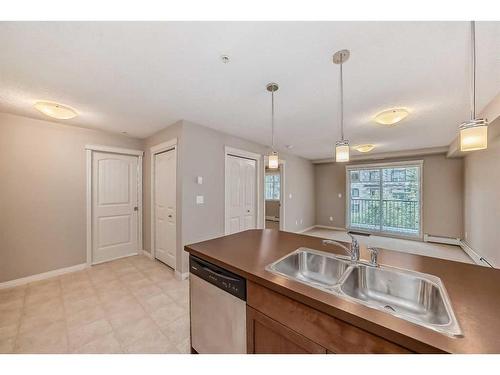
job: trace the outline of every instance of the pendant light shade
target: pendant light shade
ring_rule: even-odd
[[[476,92],[475,88],[476,78],[476,62],[475,39],[475,22],[471,20],[471,64],[472,68],[471,81],[471,119],[461,124],[459,128],[460,136],[460,150],[464,152],[486,149],[487,147],[488,122],[486,119],[476,118]]]
[[[268,157],[268,169],[279,169],[279,157],[278,153],[274,148],[274,92],[278,90],[279,88],[278,84],[274,83],[269,83],[266,87],[267,91],[271,92],[272,115],[271,128],[272,135],[271,144],[271,152]]]
[[[350,155],[349,144],[348,140],[344,139],[343,114],[343,63],[347,61],[350,55],[350,51],[345,49],[336,52],[333,56],[333,63],[340,65],[340,116],[341,136],[341,140],[336,142],[335,153],[335,162],[348,162],[350,159]]]

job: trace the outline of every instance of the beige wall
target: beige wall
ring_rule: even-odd
[[[142,141],[119,135],[69,126],[7,114],[0,113],[0,282],[6,281],[86,262],[86,154],[84,148],[85,144],[97,144],[120,147],[142,149]]]
[[[464,211],[465,240],[471,248],[496,268],[500,268],[500,249],[499,245],[500,239],[500,117],[489,126],[489,137],[487,150],[472,152],[465,157],[464,188],[465,192]]]
[[[463,159],[449,159],[441,154],[401,159],[385,159],[381,162],[408,160],[424,160],[423,169],[423,232],[429,234],[459,238],[463,238]],[[337,163],[315,164],[316,217],[316,224],[345,228],[345,177],[345,164]],[[373,163],[367,162],[349,163],[350,165],[354,164]],[[331,215],[334,221],[328,220]],[[341,198],[337,197],[340,192]]]
[[[264,146],[222,133],[203,126],[182,120],[182,125],[176,125],[177,131],[173,132],[168,128],[153,137],[146,140],[147,148],[175,136],[180,137],[179,143],[181,164],[177,182],[181,184],[181,195],[177,195],[181,202],[176,208],[182,217],[177,221],[182,224],[182,229],[180,246],[224,235],[224,207],[225,203],[224,186],[224,158],[225,146],[232,147],[262,154],[269,150]],[[292,231],[300,230],[314,224],[314,169],[311,162],[301,158],[290,155],[281,155],[286,161],[286,176],[285,188],[293,197],[287,202],[286,213],[286,229]],[[149,188],[146,184],[149,177],[150,165],[145,163],[144,174],[145,185],[144,194],[145,205],[150,205]],[[183,272],[187,272],[187,254],[178,248],[178,268]],[[150,233],[151,227],[150,220],[146,217],[144,221],[144,234]],[[198,206],[195,201],[196,195],[203,195],[205,203]],[[203,184],[199,186],[196,182],[196,176],[203,176]],[[150,242],[145,240],[145,249],[150,250]],[[149,211],[145,211],[145,215],[149,217]],[[145,161],[150,157],[146,154]]]

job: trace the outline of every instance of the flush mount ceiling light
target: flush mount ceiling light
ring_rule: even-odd
[[[335,151],[335,160],[338,162],[349,162],[349,141],[344,139],[343,112],[343,63],[349,59],[350,54],[349,50],[345,49],[336,52],[333,56],[333,63],[340,65],[340,118],[341,136],[341,140],[336,142]]]
[[[272,106],[271,115],[271,152],[268,157],[268,169],[278,169],[279,165],[279,157],[277,152],[274,148],[274,94],[279,88],[278,84],[274,83],[269,83],[266,87],[267,91],[271,92],[271,108]]]
[[[354,149],[359,152],[366,153],[372,151],[375,147],[374,145],[370,144],[365,144],[361,145],[353,146]]]
[[[407,117],[409,113],[407,109],[401,108],[396,108],[392,109],[386,110],[375,115],[374,120],[378,123],[384,125],[393,125],[401,121]]]
[[[58,119],[64,120],[71,119],[77,116],[78,114],[74,109],[68,106],[59,103],[48,101],[38,101],[34,104],[34,108],[46,115],[53,118]]]
[[[461,151],[472,151],[486,149],[487,147],[487,137],[488,123],[487,119],[480,118],[476,118],[476,62],[475,39],[475,22],[471,20],[471,74],[471,116],[470,120],[462,123],[459,128],[460,138],[460,147]]]

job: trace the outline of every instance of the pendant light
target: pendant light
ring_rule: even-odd
[[[341,136],[341,140],[336,142],[335,153],[335,158],[336,162],[349,162],[349,141],[344,139],[343,112],[343,63],[347,61],[350,55],[350,51],[345,49],[336,52],[333,56],[333,63],[340,65],[340,116]]]
[[[486,149],[487,147],[487,135],[488,123],[487,119],[480,118],[476,118],[476,62],[475,39],[475,22],[471,20],[471,67],[472,65],[471,73],[471,119],[461,124],[459,128],[460,136],[460,147],[461,151],[470,151]]]
[[[274,94],[279,88],[278,84],[274,83],[269,83],[266,87],[267,91],[271,92],[272,115],[271,128],[271,152],[268,157],[268,169],[278,169],[279,165],[279,157],[277,152],[274,147]]]

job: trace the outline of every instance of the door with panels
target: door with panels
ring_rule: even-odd
[[[139,248],[138,239],[138,156],[99,152],[92,152],[92,263],[98,263],[130,255],[136,254]]]
[[[154,181],[154,200],[155,250],[155,257],[169,266],[175,269],[176,261],[176,148],[161,153],[155,154],[154,163],[155,178]]]
[[[250,229],[256,228],[257,222],[257,202],[256,195],[257,177],[256,160],[231,155],[227,155],[227,166],[226,203],[228,206],[228,215],[226,224],[228,228],[227,232],[230,234]]]

